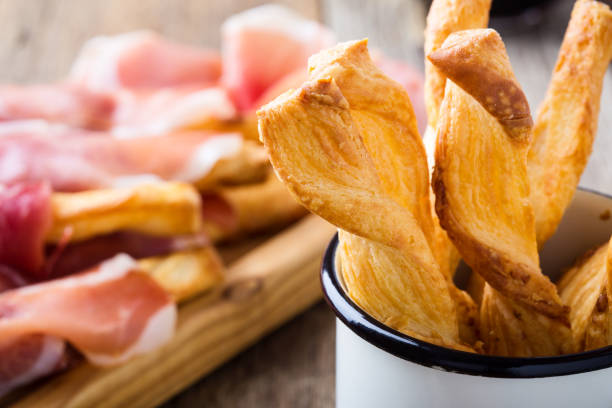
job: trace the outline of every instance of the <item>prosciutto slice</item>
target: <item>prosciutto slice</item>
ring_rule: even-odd
[[[216,83],[221,73],[221,58],[217,51],[179,44],[163,38],[157,34],[150,31],[138,31],[112,36],[96,37],[86,42],[71,69],[70,80],[95,90],[127,88],[152,88],[193,85],[204,86]]]
[[[37,379],[61,370],[67,366],[66,349],[64,341],[56,337],[39,334],[29,334],[11,339],[0,346],[0,397],[15,388],[29,383]]]
[[[53,132],[44,129],[28,130],[13,129],[3,133],[0,126],[0,183],[49,180],[54,191],[78,191],[97,188],[131,185],[147,181],[168,180],[195,182],[206,176],[220,160],[238,155],[244,145],[240,134],[197,131],[166,134],[161,136],[126,139],[117,139],[103,133],[89,133],[67,129]]]
[[[0,293],[0,350],[9,349],[25,336],[42,334],[67,341],[87,357],[89,361],[98,365],[108,365],[120,363],[136,355],[154,350],[169,340],[173,335],[176,318],[176,307],[170,296],[147,275],[136,270],[136,264],[129,256],[120,254],[85,273]]]
[[[306,69],[308,57],[323,48],[329,47],[335,43],[335,37],[330,30],[318,23],[304,18],[284,7],[275,5],[265,5],[248,10],[230,17],[222,26],[222,45],[223,67],[222,83],[228,90],[239,110],[249,110],[266,89],[286,75],[300,68]]]
[[[0,122],[5,121],[36,119],[62,123],[72,126],[96,130],[106,129],[110,126],[115,106],[115,100],[113,96],[107,93],[90,91],[83,87],[69,84],[54,84],[50,85],[14,86],[10,85],[0,86]]]
[[[141,137],[145,135],[160,135],[179,130],[208,127],[212,124],[229,121],[236,118],[236,110],[226,91],[219,87],[200,88],[196,87],[174,87],[155,90],[139,91],[131,91],[125,90],[117,92],[117,109],[114,116],[112,132],[114,136],[122,138],[131,137]]]
[[[51,205],[50,198],[51,190],[49,184],[42,182],[30,182],[0,185],[0,289],[17,286],[21,283],[13,269],[36,276],[42,268],[44,260],[43,246],[45,234],[51,225]]]

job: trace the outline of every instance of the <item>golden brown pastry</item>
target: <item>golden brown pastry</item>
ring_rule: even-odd
[[[51,199],[53,222],[45,240],[49,243],[57,243],[61,241],[67,228],[71,230],[70,241],[74,242],[117,231],[129,230],[157,236],[167,236],[196,233],[202,229],[200,197],[192,185],[175,182],[161,182],[159,183],[145,184],[127,188],[93,190],[75,193],[54,193]]]
[[[427,159],[421,139],[417,129],[415,116],[408,96],[403,87],[387,77],[377,68],[371,59],[367,49],[367,42],[363,40],[340,45],[329,52],[324,52],[314,55],[309,62],[310,79],[333,78],[347,100],[352,118],[358,127],[369,155],[372,159],[383,185],[385,192],[408,210],[418,222],[440,269],[445,276],[453,299],[457,306],[461,337],[467,344],[472,344],[475,339],[478,316],[477,308],[468,295],[456,288],[452,280],[451,267],[454,272],[458,259],[449,260],[448,247],[440,245],[440,237],[438,231],[443,233],[432,217],[432,209],[430,205]]]
[[[488,354],[504,356],[519,357],[547,356],[571,353],[577,351],[574,344],[571,331],[567,323],[559,319],[554,319],[535,311],[528,306],[503,295],[496,291],[489,285],[485,283],[480,313],[481,335],[485,350]]]
[[[411,106],[405,91],[384,76],[372,63],[367,52],[366,41],[341,44],[312,57],[310,63],[310,80],[301,89],[283,94],[258,112],[260,134],[276,172],[300,202],[310,210],[341,228],[339,251],[343,272],[349,293],[358,304],[379,320],[410,335],[439,344],[465,349],[459,339],[455,307],[445,277],[440,271],[429,244],[432,232],[427,187],[427,167]]]
[[[564,274],[558,284],[561,298],[571,308],[570,317],[572,332],[575,342],[580,351],[602,347],[612,344],[612,333],[609,328],[612,323],[611,310],[612,303],[610,274],[612,273],[612,241],[586,254],[570,269]]]
[[[429,10],[425,33],[425,55],[429,55],[440,48],[448,36],[457,31],[471,29],[486,28],[488,24],[491,0],[434,0]],[[428,119],[428,124],[432,129],[436,128],[439,109],[444,96],[446,77],[426,57],[425,64],[425,100]]]
[[[531,189],[531,200],[534,210],[538,244],[542,245],[555,231],[567,206],[570,202],[590,154],[596,132],[603,78],[612,57],[612,13],[607,5],[591,0],[578,0],[575,5],[572,14],[545,99],[539,110],[534,130],[534,137],[528,156],[528,171]]]
[[[148,274],[165,290],[172,295],[177,302],[183,302],[214,287],[222,281],[224,276],[224,266],[215,248],[211,246],[203,248],[177,252],[167,255],[145,258],[138,261],[139,269]]]
[[[529,189],[526,171],[526,156],[529,132],[525,129],[524,96],[513,74],[502,40],[494,30],[481,29],[452,34],[440,49],[427,57],[451,80],[458,80],[463,89],[454,82],[448,81],[437,130],[436,166],[433,177],[433,188],[436,195],[436,208],[440,221],[468,265],[482,275],[489,284],[506,296],[521,301],[538,311],[554,318],[561,318],[568,312],[561,303],[554,286],[540,271],[532,209],[529,202]],[[471,67],[481,74],[477,83],[467,81],[472,76],[465,74]],[[479,86],[497,92],[488,94],[484,91],[468,93]]]
[[[425,51],[426,55],[438,49],[450,34],[459,30],[479,28],[486,28],[488,21],[491,0],[434,0],[429,10],[425,32]],[[426,57],[425,62],[425,100],[428,117],[428,125],[423,139],[427,153],[430,169],[434,169],[435,131],[439,107],[443,98],[446,78]],[[434,240],[433,247],[441,269],[451,280],[460,260],[460,255],[440,225],[432,205],[432,211],[434,223]],[[435,198],[432,190],[431,195],[432,203]]]

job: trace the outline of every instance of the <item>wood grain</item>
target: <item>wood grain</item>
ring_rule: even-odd
[[[219,45],[219,24],[232,13],[267,1],[227,0],[219,1],[183,0],[176,2],[161,0],[0,0],[0,20],[3,30],[0,39],[0,82],[30,82],[59,80],[66,73],[82,41],[96,34],[115,33],[137,28],[152,28],[178,40],[215,47]],[[333,371],[334,350],[333,315],[325,305],[318,305],[290,324],[274,332],[268,337],[168,402],[165,407],[183,407],[204,406],[208,408],[255,407],[333,407]],[[284,2],[307,16],[319,17],[336,31],[340,40],[369,37],[372,44],[397,57],[402,57],[423,70],[422,33],[426,0],[297,0]],[[502,20],[493,17],[492,24],[503,36],[516,74],[526,93],[533,110],[543,98],[569,16],[573,0],[554,0],[542,13],[531,13],[521,19]],[[612,83],[609,71],[604,86],[598,135],[590,161],[580,185],[612,193],[612,162],[607,156],[612,153]]]
[[[120,407],[151,407],[161,403],[218,366],[267,333],[316,302],[321,296],[318,274],[322,252],[335,230],[331,225],[314,216],[308,216],[294,226],[272,238],[240,258],[230,266],[226,283],[216,292],[192,301],[180,308],[177,332],[169,343],[157,351],[137,358],[126,364],[107,369],[84,364],[52,379],[14,404],[14,408],[30,408],[37,407],[58,408],[97,407],[103,408]]]

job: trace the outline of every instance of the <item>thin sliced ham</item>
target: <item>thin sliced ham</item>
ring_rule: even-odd
[[[109,128],[115,107],[115,100],[113,96],[104,92],[94,92],[83,87],[71,84],[53,84],[51,85],[32,85],[26,86],[6,85],[0,86],[0,122],[18,120],[39,119],[51,122],[63,123],[71,126],[97,130],[103,130]]]
[[[152,88],[193,85],[202,86],[210,85],[217,82],[221,73],[221,58],[217,51],[180,44],[166,39],[151,31],[136,31],[118,35],[96,37],[86,42],[72,67],[69,79],[94,90],[104,90],[124,88]]]
[[[56,372],[66,367],[67,363],[64,341],[56,337],[39,334],[28,334],[14,338],[0,345],[0,397],[15,388]]]
[[[13,129],[8,132],[3,132],[0,125],[0,183],[48,180],[55,191],[78,191],[97,188],[131,185],[163,179],[190,182],[196,182],[207,176],[219,161],[238,155],[243,147],[243,140],[240,134],[197,131],[175,133],[152,137],[141,137],[129,139],[117,139],[103,133],[86,133],[82,131],[67,130],[56,132],[47,132],[43,129],[23,131]]]
[[[132,137],[140,137],[148,135],[160,135],[179,130],[202,128],[206,128],[221,122],[229,121],[236,118],[236,110],[226,91],[219,87],[209,87],[205,88],[193,87],[169,87],[155,90],[137,91],[124,90],[117,92],[117,109],[114,116],[112,134],[117,137],[123,138]]]
[[[121,363],[136,355],[154,350],[165,343],[172,337],[176,321],[176,307],[170,296],[147,275],[137,271],[136,264],[129,256],[120,254],[89,271],[78,275],[7,291],[0,295],[0,350],[9,348],[19,339],[32,334],[43,334],[67,341],[84,355],[92,364],[107,365]]]
[[[131,231],[120,231],[114,233],[91,238],[84,241],[72,243],[63,243],[57,246],[51,246],[47,247],[48,260],[45,266],[49,278],[55,278],[77,273],[93,266],[120,253],[124,253],[136,259],[154,256],[165,255],[178,251],[182,251],[205,247],[210,244],[208,237],[203,233],[181,236],[164,237],[147,235]]]
[[[0,184],[0,265],[5,270],[0,273],[0,281],[3,281],[5,286],[18,286],[19,282],[11,272],[13,269],[36,277],[42,268],[44,260],[43,245],[46,233],[51,225],[51,205],[50,198],[51,190],[49,184],[44,182],[27,182],[25,183]]]
[[[222,26],[222,45],[223,67],[222,83],[228,90],[239,110],[249,110],[267,89],[286,75],[300,68],[306,68],[308,57],[322,49],[331,46],[335,43],[335,37],[331,31],[317,22],[306,19],[284,7],[276,5],[265,5],[248,10],[230,17]]]

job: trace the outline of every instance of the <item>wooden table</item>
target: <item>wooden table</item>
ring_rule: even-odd
[[[243,9],[264,3],[260,1],[236,0],[219,0],[212,2],[197,0],[166,1],[162,0],[29,0],[0,0],[0,22],[2,29],[0,40],[0,81],[22,82],[51,81],[59,79],[65,74],[82,42],[93,35],[114,33],[140,28],[151,28],[180,41],[217,47],[219,43],[219,25],[228,16]],[[171,400],[166,403],[166,407],[332,407],[334,402],[334,317],[325,304],[320,303]],[[382,49],[390,55],[403,58],[422,69],[422,34],[424,26],[425,0],[303,0],[299,1],[283,1],[306,16],[323,21],[336,31],[341,41],[369,36],[371,45]],[[492,26],[500,31],[505,41],[518,78],[522,84],[534,111],[542,99],[570,13],[572,0],[559,0],[540,14],[533,13],[521,19],[493,19]],[[608,135],[612,130],[612,83],[608,77],[603,93],[599,135],[581,185],[612,194],[612,161],[607,157],[612,151],[612,140]]]

